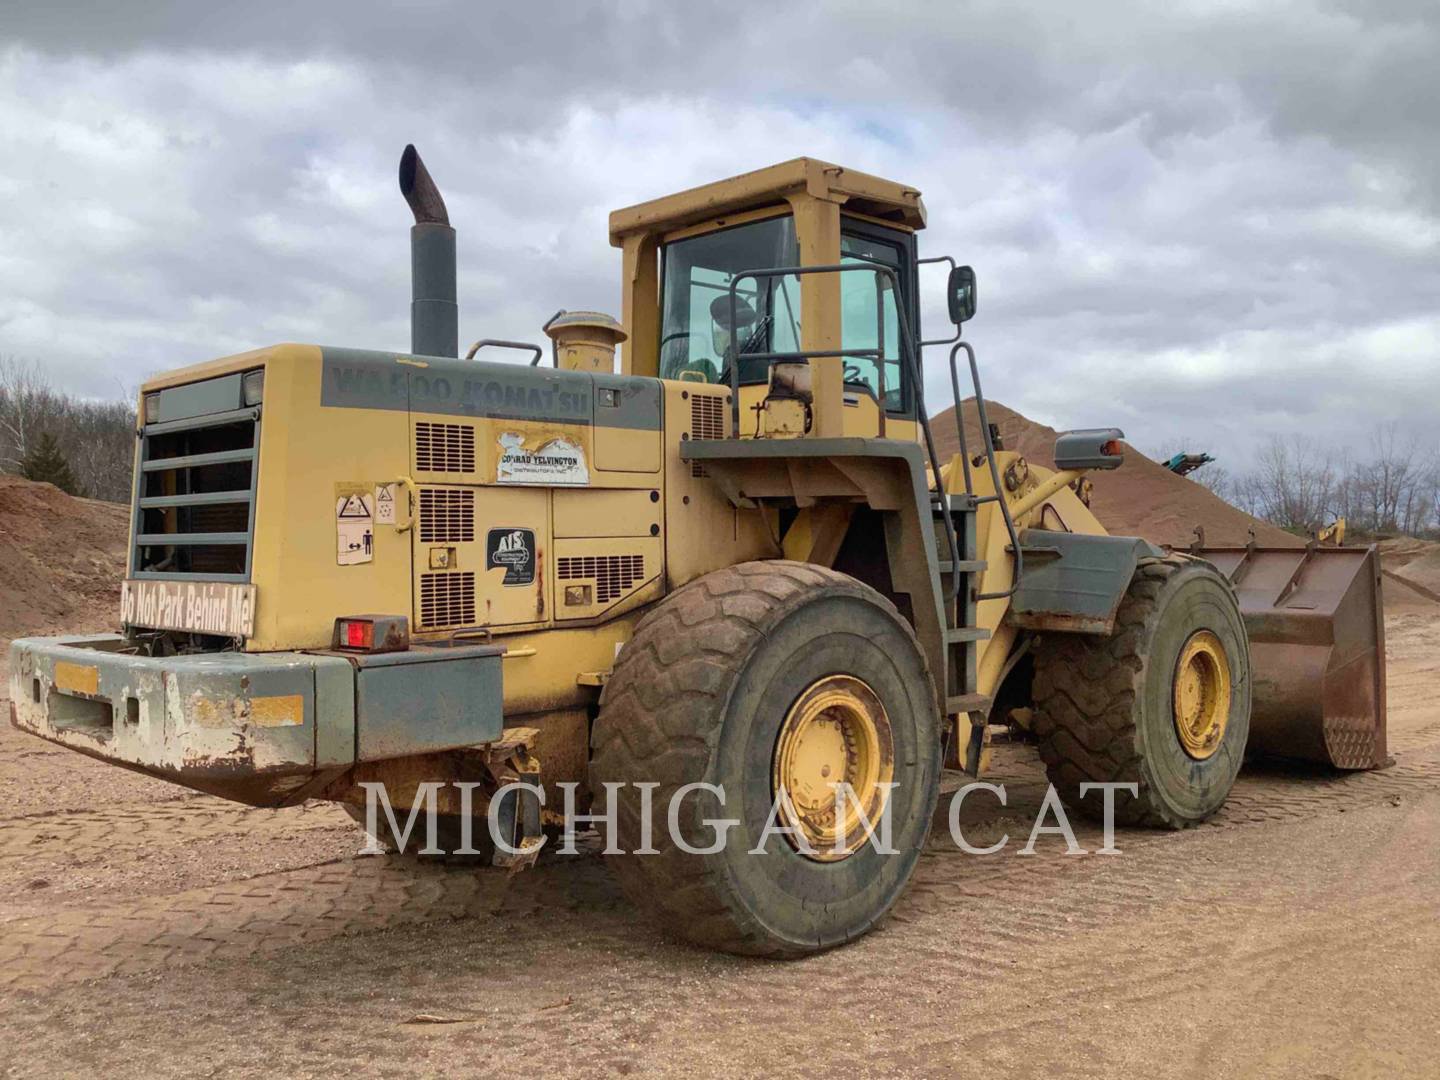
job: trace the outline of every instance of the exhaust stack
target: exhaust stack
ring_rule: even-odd
[[[458,307],[456,295],[456,253],[455,230],[450,226],[444,201],[413,145],[406,145],[399,166],[400,190],[414,214],[415,222],[411,232],[412,278],[412,354],[458,358]]]

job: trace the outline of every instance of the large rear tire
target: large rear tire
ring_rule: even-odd
[[[792,958],[839,945],[865,934],[885,915],[907,885],[926,839],[938,792],[941,762],[937,699],[926,661],[912,630],[890,603],[862,582],[825,568],[785,560],[742,564],[712,573],[671,594],[641,620],[606,685],[592,739],[591,788],[603,806],[607,783],[617,784],[615,828],[605,830],[607,843],[625,852],[608,858],[626,893],[672,932],[704,947],[751,955]],[[837,818],[825,804],[828,776],[852,778],[862,804],[875,785],[892,782],[888,798],[893,855],[864,842],[837,859],[833,844],[814,843],[808,855],[794,836],[770,834],[756,855],[779,785],[806,789],[794,793],[794,817],[783,812],[776,822],[822,841]],[[724,790],[725,802],[704,789],[692,790],[680,803],[674,837],[668,827],[670,800],[684,786],[703,782]],[[647,832],[642,830],[642,784],[654,784]],[[735,819],[718,846],[713,819]],[[657,853],[636,855],[647,835]],[[685,851],[690,848],[718,847],[705,855]]]
[[[1115,795],[1115,819],[1121,823],[1182,829],[1205,820],[1223,805],[1240,768],[1249,732],[1251,685],[1248,639],[1232,586],[1210,563],[1178,554],[1140,564],[1119,608],[1111,637],[1074,634],[1049,634],[1035,648],[1034,729],[1049,778],[1067,805],[1093,819],[1103,812],[1102,793],[1093,789],[1083,798],[1079,789],[1083,783],[1136,783],[1139,796]]]

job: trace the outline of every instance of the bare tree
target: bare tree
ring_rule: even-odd
[[[83,399],[54,390],[36,363],[9,356],[0,358],[0,471],[18,473],[23,461],[43,432],[51,435],[70,466],[82,492],[91,497],[120,502],[129,501],[134,447],[135,413],[126,402]]]
[[[12,356],[0,357],[0,467],[9,472],[17,472],[38,431],[52,416],[54,408],[53,396],[36,363]]]
[[[1310,531],[1323,526],[1332,513],[1336,492],[1336,470],[1328,453],[1319,442],[1299,435],[1288,438],[1272,435],[1261,449],[1255,470],[1241,483],[1243,501],[1251,512],[1283,528],[1299,531]]]

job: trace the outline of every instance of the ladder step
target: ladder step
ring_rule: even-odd
[[[963,713],[988,712],[991,704],[991,699],[985,695],[976,693],[952,696],[946,698],[946,715],[954,715]]]
[[[956,643],[988,640],[991,636],[991,631],[982,628],[972,627],[957,627],[945,629],[945,636],[947,643]]]
[[[985,571],[989,566],[986,560],[962,560],[957,564],[948,559],[941,559],[939,563],[939,573],[946,574],[955,572],[955,568],[958,564],[960,572],[976,573]]]

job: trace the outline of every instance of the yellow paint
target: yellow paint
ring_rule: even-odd
[[[1173,721],[1184,751],[1194,760],[1207,760],[1218,751],[1227,728],[1231,688],[1230,668],[1223,644],[1212,631],[1200,630],[1191,635],[1183,647],[1177,663],[1172,695]]]
[[[661,466],[662,452],[662,432],[601,426],[594,429],[594,465],[595,469],[641,474],[657,474]]]
[[[304,719],[304,700],[302,695],[257,696],[250,698],[250,721],[258,726],[267,727],[301,726]]]
[[[799,830],[814,850],[803,854],[818,861],[836,861],[853,851],[864,838],[862,816],[876,824],[883,813],[894,772],[894,743],[890,724],[880,699],[864,681],[849,675],[829,675],[810,685],[789,710],[778,734],[772,761],[772,786],[777,795],[782,789],[789,798],[781,802],[781,815],[788,826]],[[848,795],[841,818],[835,786],[848,783],[853,798]]]
[[[556,489],[553,496],[554,534],[557,538],[576,538],[650,536],[654,528],[662,526],[663,511],[659,499],[652,499],[652,492],[659,493],[656,489],[612,490]]]
[[[658,536],[558,538],[553,541],[553,557],[550,568],[553,593],[560,601],[553,616],[558,620],[594,619],[614,610],[628,610],[638,603],[660,598],[663,566],[663,540]],[[565,587],[590,584],[589,604],[565,603]]]
[[[197,692],[187,700],[184,712],[185,719],[194,726],[213,729],[231,726],[237,721],[237,705],[241,704],[241,699],[228,698],[215,699],[204,696]]]
[[[94,696],[98,694],[98,668],[92,665],[84,665],[63,661],[54,664],[54,684],[57,689],[64,692],[83,694]]]

